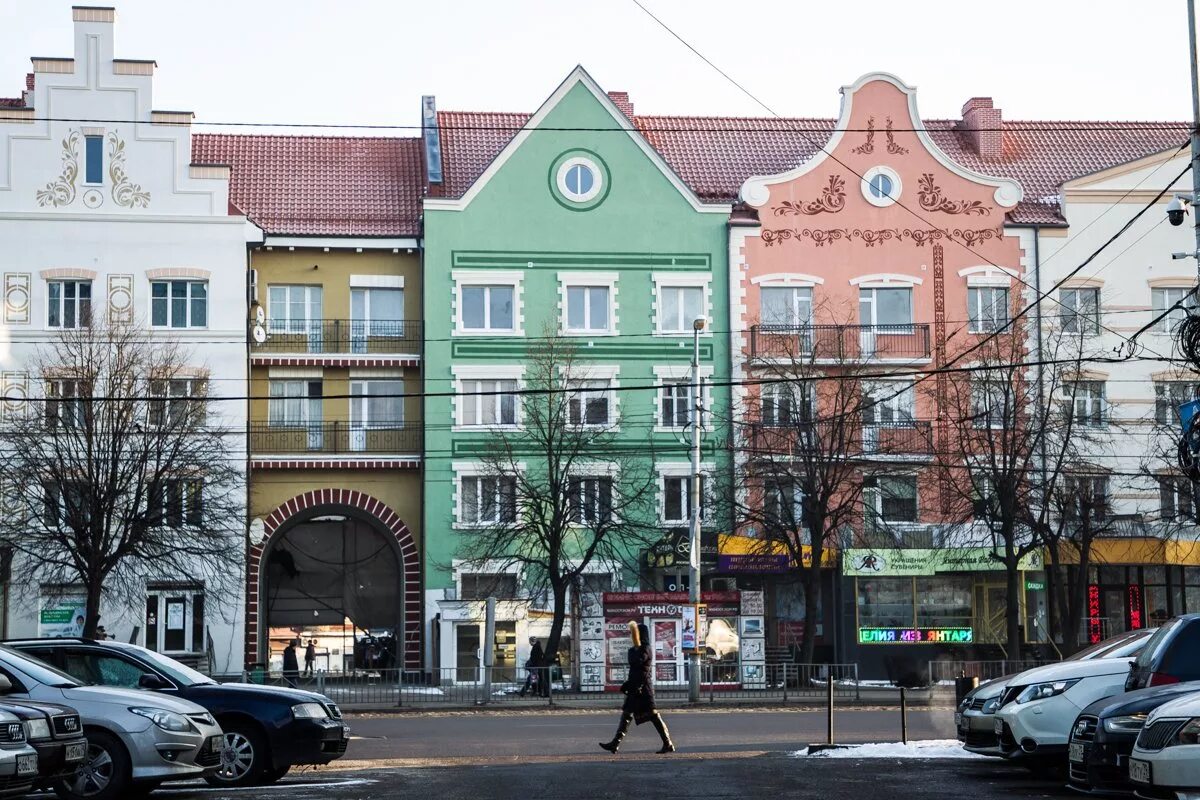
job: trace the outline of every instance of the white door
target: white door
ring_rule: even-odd
[[[653,671],[652,675],[655,685],[681,685],[687,682],[681,645],[681,621],[677,619],[657,619],[650,622],[651,650],[653,657]]]

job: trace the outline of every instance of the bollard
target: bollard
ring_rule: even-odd
[[[553,667],[551,666],[546,667],[547,687],[547,695],[550,707],[554,706],[553,693]]]
[[[900,689],[900,706],[902,743],[906,745],[908,743],[907,726],[906,690],[903,685]]]
[[[834,741],[834,683],[831,669],[827,676],[828,685],[827,698],[827,744],[833,745]]]

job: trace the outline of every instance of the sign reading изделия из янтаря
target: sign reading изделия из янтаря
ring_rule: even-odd
[[[998,557],[998,551],[988,548],[948,548],[944,549],[848,549],[844,551],[843,574],[866,577],[875,576],[912,576],[931,575],[941,572],[999,571],[1004,569],[1004,562]],[[1042,553],[1035,551],[1024,555],[1017,567],[1024,572],[1043,569]]]

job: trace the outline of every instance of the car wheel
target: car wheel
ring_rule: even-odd
[[[57,781],[54,787],[55,793],[65,800],[109,800],[127,797],[131,779],[131,764],[129,756],[120,740],[110,732],[99,730],[87,730],[88,747],[86,760],[76,769],[75,774]]]
[[[259,730],[246,723],[233,722],[221,725],[224,730],[224,745],[222,749],[220,765],[215,773],[205,778],[210,785],[227,787],[232,786],[246,786],[258,784],[268,768],[269,762],[265,738]]]
[[[290,770],[290,764],[282,767],[267,770],[262,776],[260,781],[260,785],[267,785],[275,783],[287,775]]]

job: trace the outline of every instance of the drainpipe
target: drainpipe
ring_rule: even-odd
[[[421,283],[420,352],[418,374],[421,384],[421,391],[419,400],[421,421],[420,444],[421,461],[419,470],[420,482],[421,524],[420,528],[418,569],[420,596],[420,653],[422,670],[428,668],[434,685],[440,684],[440,677],[432,671],[437,662],[436,652],[430,649],[431,643],[436,639],[433,629],[439,624],[437,616],[432,622],[427,623],[424,615],[426,610],[426,574],[428,521],[427,484],[427,449],[425,435],[427,428],[427,406],[425,378],[426,374],[426,325],[425,316],[427,284],[426,275],[425,222],[423,213],[418,220],[416,243],[418,259],[418,271]],[[408,621],[402,616],[402,626]]]
[[[1046,407],[1044,376],[1045,367],[1042,363],[1044,355],[1042,307],[1040,300],[1042,296],[1041,283],[1040,235],[1042,226],[1036,224],[1032,227],[1033,235],[1034,281],[1034,288],[1039,300],[1035,305],[1037,361],[1038,399],[1040,413],[1044,414],[1048,413]],[[1043,435],[1040,442],[1039,454],[1041,477],[1041,501],[1044,509],[1046,503],[1045,486],[1047,471],[1046,441]],[[1049,609],[1053,602],[1050,598],[1053,588],[1053,582],[1047,569],[1047,596]],[[1058,612],[1061,621],[1063,610],[1059,608]],[[1053,645],[1052,633],[1049,637]],[[1055,574],[1054,581],[1059,577]]]

